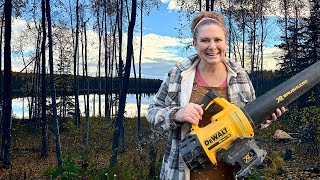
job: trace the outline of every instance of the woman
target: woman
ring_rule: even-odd
[[[165,149],[160,178],[165,179],[233,179],[233,167],[227,165],[219,162],[217,167],[195,173],[190,171],[186,166],[179,152],[179,143],[189,131],[189,125],[194,124],[202,127],[209,123],[209,118],[203,117],[203,110],[198,104],[206,92],[210,90],[215,92],[237,106],[242,107],[247,103],[255,99],[255,92],[251,82],[247,74],[239,65],[232,61],[225,59],[227,44],[227,33],[223,16],[213,12],[201,12],[193,19],[191,29],[193,36],[193,44],[198,54],[191,56],[171,69],[164,80],[158,92],[154,98],[154,102],[149,106],[148,111],[147,118],[154,128],[163,131],[168,131],[168,141]],[[265,128],[268,125],[285,111],[283,108],[277,110],[272,115],[270,120],[266,120]]]

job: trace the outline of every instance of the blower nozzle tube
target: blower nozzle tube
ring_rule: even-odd
[[[245,113],[249,116],[255,128],[262,124],[275,110],[276,108],[280,108],[288,105],[300,96],[316,85],[320,82],[320,60],[309,67],[282,83],[266,93],[246,105],[243,109]]]

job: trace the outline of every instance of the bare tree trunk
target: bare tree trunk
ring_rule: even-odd
[[[3,107],[3,84],[2,77],[3,79],[2,70],[2,42],[3,34],[4,20],[4,16],[2,16],[1,19],[0,40],[0,107],[1,111],[2,111]],[[3,113],[1,112],[0,115],[0,130],[2,127],[2,117]]]
[[[25,109],[25,107],[24,103],[25,105],[24,99],[25,101],[25,97],[23,97],[23,109],[22,107],[23,111],[23,120],[25,120],[25,111],[24,113]],[[24,59],[23,60],[24,67],[28,67],[27,66]],[[27,93],[29,91],[28,87],[30,86],[27,86],[26,89]],[[28,76],[28,71],[26,68],[26,76]],[[29,99],[30,98],[26,97],[28,103],[29,100]],[[0,39],[2,39],[1,37]],[[30,117],[29,118],[30,120]]]
[[[4,52],[4,92],[3,105],[2,128],[2,142],[0,158],[2,159],[4,164],[9,165],[10,165],[11,157],[10,151],[11,147],[11,117],[12,101],[11,97],[12,85],[12,78],[11,55],[11,20],[12,8],[12,4],[11,0],[5,0],[4,8],[5,10],[5,29]]]
[[[228,38],[229,46],[228,44],[229,48],[228,57],[230,60],[231,56],[231,48],[232,50],[231,46],[231,42],[232,36],[231,38],[232,34],[231,32],[232,28],[232,25],[231,20],[232,22],[231,15],[231,3],[230,1],[232,0],[229,0],[228,16],[229,30]]]
[[[40,59],[41,49],[39,49],[39,56],[37,57],[38,61],[37,60],[38,66],[37,64],[36,79],[36,94],[35,99],[36,97],[35,106],[35,111],[34,126],[37,131],[39,127],[40,110],[40,106],[41,102],[40,97],[40,80],[41,80],[40,76],[40,72],[41,66],[40,66],[41,64]],[[41,42],[41,38],[39,38],[39,43]],[[41,37],[40,35],[39,37]]]
[[[107,21],[107,4],[106,0],[104,0],[104,20],[105,24],[104,31],[104,53],[105,71],[105,120],[108,122],[110,119],[109,100],[108,83],[108,38]]]
[[[263,56],[264,41],[264,27],[263,16],[261,16],[261,44],[260,48],[261,54],[260,58],[261,56],[261,62],[260,60],[261,64],[259,65],[261,65],[260,70],[263,71],[263,59],[264,61]]]
[[[294,5],[295,13],[294,30],[294,36],[293,34],[294,40],[293,38],[294,43],[294,47],[292,55],[292,59],[294,66],[298,67],[297,62],[299,57],[298,56],[299,49],[298,45],[299,47],[298,36],[299,36],[298,33],[298,22],[300,18],[299,16],[298,9],[297,5]],[[313,62],[316,62],[316,58],[318,61],[317,50],[315,49],[314,52],[315,61]],[[315,44],[314,48],[317,48],[316,47],[318,43],[317,39],[315,39],[315,42],[317,42],[313,44]],[[294,71],[294,74],[296,74],[296,71]],[[295,70],[298,68],[294,68]]]
[[[49,54],[50,74],[50,85],[52,102],[53,114],[53,127],[55,136],[56,150],[57,164],[60,169],[62,166],[62,157],[60,137],[59,128],[59,123],[57,117],[56,97],[56,94],[54,80],[53,58],[53,51],[52,32],[51,16],[50,7],[50,0],[46,0],[46,13],[48,25],[48,36],[49,50]]]
[[[242,34],[242,53],[241,64],[242,68],[245,68],[245,33],[246,27],[245,29],[246,25],[245,22],[245,17],[244,13],[245,9],[244,10],[243,5],[241,2],[241,8],[242,6],[241,12],[242,12],[241,14],[242,20],[241,24],[242,22],[241,26]]]
[[[210,7],[209,0],[206,0],[206,11],[209,11]]]
[[[79,100],[78,81],[77,69],[78,55],[77,57],[78,53],[79,29],[79,0],[77,0],[76,3],[76,37],[74,49],[74,86],[75,104],[75,123],[79,128],[80,124],[80,117]]]
[[[251,59],[251,73],[255,73],[255,56],[256,50],[255,52],[256,48],[256,14],[255,9],[252,10],[254,11],[253,14],[254,12],[253,18],[253,22],[252,35],[253,33],[252,38],[252,42],[251,46],[252,50]],[[255,7],[256,5],[256,1],[254,0],[253,3]]]
[[[289,24],[288,26],[289,9],[289,5],[288,0],[285,0],[283,1],[284,5],[284,12],[285,14],[284,13],[285,28],[284,26],[285,30],[285,42],[287,47],[289,63],[290,64],[289,67],[290,68],[289,72],[290,72],[289,76],[291,77],[293,72],[293,68],[292,55],[289,41],[288,32]]]
[[[72,39],[72,45],[74,46],[75,45],[74,40],[75,39],[73,35],[74,35],[73,19],[72,13],[73,9],[72,11],[72,4],[74,3],[70,2],[73,0],[69,0],[69,5],[70,17],[70,21],[71,31],[72,37],[71,35]]]
[[[116,36],[117,26],[115,23],[114,30],[112,31],[113,33],[113,44],[112,49],[113,47],[113,52],[112,57],[113,57],[110,63],[109,62],[110,66],[110,71],[111,71],[110,75],[111,83],[110,81],[111,93],[111,106],[110,108],[111,112],[111,116],[114,116],[115,112],[114,111],[115,103],[114,105],[115,99],[117,97],[113,97],[114,95],[113,90],[114,92],[113,84],[114,86],[114,77],[113,79],[114,66],[116,59],[117,50],[116,43]],[[110,21],[112,21],[112,18],[110,18]]]
[[[87,38],[86,27],[86,23],[84,23],[84,35],[85,41],[84,39],[85,43],[84,41],[85,47],[85,67],[86,75],[85,73],[86,79],[86,92],[87,90],[86,94],[87,96],[86,100],[85,104],[86,102],[86,107],[85,111],[86,115],[86,133],[85,137],[86,136],[85,140],[86,144],[86,149],[88,148],[89,138],[89,94],[90,96],[89,91],[89,79],[88,74],[87,57]]]
[[[99,81],[97,82],[99,82],[98,91],[98,107],[99,119],[101,119],[101,36],[100,19],[100,4],[98,0],[97,11],[97,18],[98,34],[99,43],[98,54],[98,77]]]
[[[92,116],[95,117],[96,116],[95,109],[96,93],[94,92],[93,96],[93,100],[92,104],[93,104]]]
[[[32,86],[31,91],[31,102],[29,110],[29,117],[31,121],[29,121],[35,124],[36,120],[35,120],[37,116],[36,117],[37,101],[37,86],[38,74],[37,72],[39,64],[39,50],[41,39],[41,31],[39,30],[38,32],[36,48],[35,61],[33,72]]]
[[[213,11],[214,11],[214,0],[211,0],[211,4],[210,8],[211,6],[210,10]]]
[[[41,58],[42,56],[42,91],[41,89],[42,95],[42,108],[41,106],[42,112],[42,119],[41,123],[42,131],[42,151],[41,155],[42,157],[46,157],[48,153],[47,142],[47,130],[46,111],[46,68],[45,64],[46,64],[45,58],[45,54],[46,36],[46,32],[45,13],[45,0],[43,0],[41,1],[42,9],[42,28],[43,34],[42,45],[41,49],[42,53]]]
[[[145,1],[141,0],[140,17],[140,45],[139,62],[139,74],[138,83],[136,83],[136,89],[137,87],[136,96],[137,107],[138,119],[138,125],[137,123],[138,129],[138,147],[141,147],[142,139],[141,121],[141,95],[142,97],[141,90],[141,65],[142,55],[143,37],[143,27],[142,29],[143,21],[143,4],[144,2]],[[136,78],[136,75],[135,76]]]
[[[25,97],[22,97],[22,120],[25,120],[24,111],[25,113],[25,104],[24,106]],[[1,129],[1,125],[0,127]]]
[[[119,105],[119,110],[116,122],[116,126],[114,132],[113,142],[112,149],[112,156],[110,161],[110,165],[113,166],[116,164],[117,160],[118,150],[120,130],[122,129],[124,120],[124,114],[126,99],[126,94],[127,96],[129,77],[130,75],[131,63],[133,56],[133,35],[136,19],[136,12],[137,4],[136,0],[132,0],[131,15],[131,21],[129,22],[128,31],[127,49],[127,53],[125,69],[124,78],[122,84],[122,90],[120,94]]]
[[[242,68],[245,68],[245,28],[243,28],[242,31],[242,57],[241,64]],[[243,26],[245,26],[244,24]]]
[[[122,34],[123,36],[122,29],[122,25],[123,7],[123,3],[124,2],[120,1],[120,11],[117,5],[117,19],[118,29],[119,47],[119,58],[118,71],[119,91],[119,95],[123,89],[122,90],[123,74],[123,67],[122,52]],[[117,98],[117,93],[116,96],[115,94],[116,98]]]
[[[260,66],[259,75],[260,73],[259,79],[261,79],[257,81],[258,85],[263,89],[263,86],[265,84],[260,82],[262,82],[264,77],[263,76],[263,62],[264,60],[263,56],[264,40],[264,20],[263,5],[264,7],[263,3],[265,3],[261,0],[260,0],[259,5],[260,3],[260,16],[261,32],[260,53],[261,53],[260,56]],[[260,83],[258,83],[259,81]]]
[[[82,26],[81,37],[81,51],[82,67],[82,76],[85,77],[86,77],[85,61],[84,50],[85,49],[84,46],[85,46],[84,43],[84,27],[83,27],[85,23],[82,17],[81,22]],[[86,96],[84,93],[83,97],[84,101],[83,100],[84,104],[83,102],[84,105],[85,113],[86,116],[87,103],[86,105]],[[85,83],[82,88],[83,90],[83,92],[86,88],[87,87]]]

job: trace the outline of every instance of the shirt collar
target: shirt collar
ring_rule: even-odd
[[[190,56],[183,61],[181,62],[176,64],[176,67],[182,71],[184,71],[188,69],[193,65],[194,65],[195,61],[196,63],[199,58],[200,57],[196,54],[195,54],[191,56]]]

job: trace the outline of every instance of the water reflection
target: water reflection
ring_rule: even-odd
[[[12,100],[12,112],[14,117],[22,119],[23,118],[29,118],[29,112],[28,101],[26,97],[24,98],[16,98]],[[125,117],[136,117],[137,115],[136,95],[134,94],[128,94],[127,96]],[[99,114],[99,96],[96,94],[90,94],[89,97],[89,115],[92,116],[98,116]],[[143,94],[141,98],[141,116],[145,116],[147,108],[151,101],[153,95],[149,95]],[[84,103],[84,95],[80,95],[79,97],[80,109],[82,116],[85,116]],[[101,111],[102,117],[105,113],[105,96],[101,94]],[[47,99],[50,100],[50,98]]]

